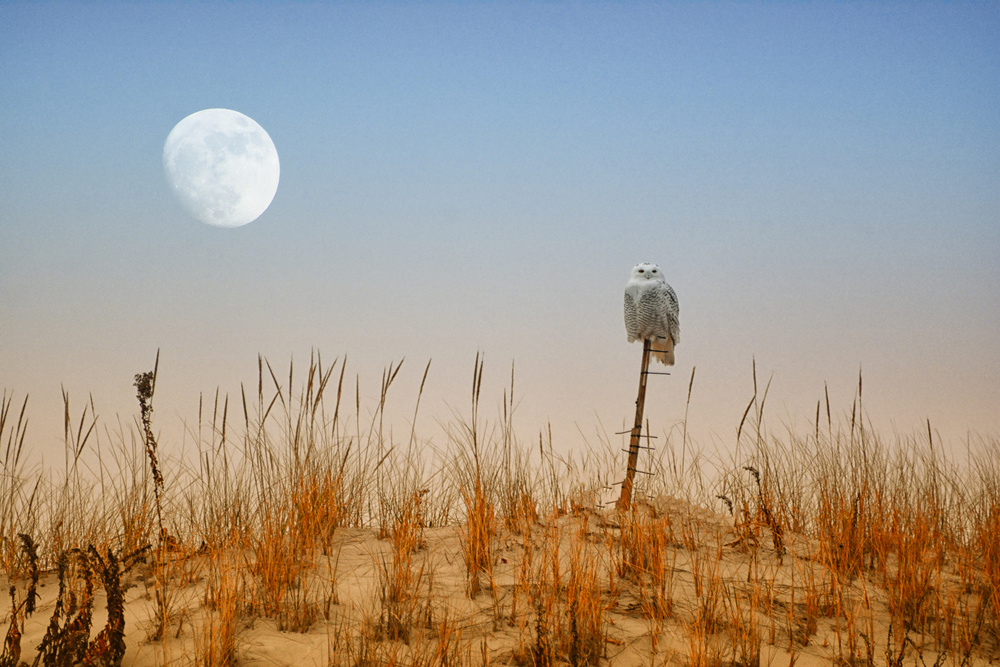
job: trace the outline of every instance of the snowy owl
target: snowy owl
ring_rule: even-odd
[[[633,268],[624,293],[624,319],[629,342],[650,339],[652,353],[655,358],[665,365],[674,365],[674,348],[679,342],[679,307],[675,292],[666,282],[658,266],[650,263],[640,263]]]

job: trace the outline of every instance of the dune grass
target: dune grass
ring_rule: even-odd
[[[818,402],[813,426],[805,433],[772,434],[765,420],[766,389],[754,392],[737,430],[736,454],[715,463],[690,443],[685,426],[664,436],[627,512],[596,503],[624,466],[619,443],[606,440],[581,460],[560,459],[546,430],[534,445],[514,434],[514,371],[494,417],[481,414],[482,358],[476,357],[468,412],[452,413],[442,444],[420,440],[416,424],[429,365],[425,367],[407,439],[399,440],[385,424],[385,409],[403,363],[385,369],[377,404],[363,410],[357,380],[353,397],[342,359],[326,367],[317,354],[300,378],[291,364],[286,377],[258,358],[256,392],[202,399],[192,434],[198,451],[189,458],[170,457],[155,437],[156,370],[136,375],[138,418],[131,424],[99,425],[90,402],[75,412],[64,395],[66,454],[63,471],[29,469],[23,462],[28,406],[5,392],[0,407],[0,566],[9,590],[2,626],[5,638],[0,667],[28,664],[235,664],[250,659],[256,632],[314,641],[310,662],[333,665],[804,665],[972,665],[1000,659],[1000,442],[989,437],[969,442],[967,461],[948,459],[932,431],[886,440],[865,423],[860,380],[849,418],[835,420],[828,400]]]

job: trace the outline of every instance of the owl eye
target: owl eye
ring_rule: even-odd
[[[644,273],[644,270],[643,269],[639,269],[639,273]]]
[[[657,271],[657,269],[652,269],[652,273],[656,273]]]

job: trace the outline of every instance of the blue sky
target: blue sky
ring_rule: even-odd
[[[636,262],[657,261],[680,297],[682,336],[675,373],[652,390],[647,414],[658,431],[680,420],[691,367],[697,366],[690,430],[705,443],[730,442],[752,389],[751,362],[771,384],[774,421],[808,419],[828,382],[835,409],[849,410],[859,368],[864,371],[866,403],[877,426],[907,432],[930,419],[947,441],[1000,431],[1000,30],[1000,8],[990,3],[845,4],[617,3],[0,3],[0,386],[19,397],[30,393],[33,448],[59,452],[62,384],[79,406],[91,392],[103,420],[135,413],[132,380],[162,350],[157,419],[166,432],[196,418],[198,392],[238,392],[240,382],[254,384],[258,352],[281,367],[318,349],[327,361],[345,353],[366,397],[375,398],[383,366],[406,356],[399,397],[408,415],[426,359],[434,359],[424,406],[428,422],[464,405],[475,352],[486,353],[487,384],[497,401],[512,361],[517,367],[520,430],[529,438],[551,420],[559,448],[578,449],[601,422],[612,432],[631,416],[640,349],[625,344],[620,295]],[[281,158],[281,182],[271,207],[257,221],[236,230],[210,228],[188,217],[168,193],[159,156],[170,128],[190,113],[210,107],[234,108],[267,129]]]

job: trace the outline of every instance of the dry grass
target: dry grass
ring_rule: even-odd
[[[776,437],[765,424],[767,389],[753,390],[731,460],[713,466],[692,446],[685,427],[663,435],[640,501],[621,514],[592,500],[622,466],[600,451],[573,461],[555,456],[551,432],[541,432],[538,449],[523,447],[514,432],[514,370],[494,420],[481,415],[482,358],[474,366],[470,410],[443,424],[449,442],[441,449],[418,439],[417,420],[426,367],[406,440],[397,441],[385,423],[386,407],[403,364],[389,366],[382,378],[376,406],[363,413],[359,380],[345,386],[345,362],[325,366],[317,354],[300,379],[290,364],[285,378],[259,358],[256,392],[202,401],[192,434],[198,452],[187,460],[155,440],[155,371],[137,376],[139,416],[132,424],[101,428],[90,401],[74,414],[65,395],[66,456],[62,473],[25,466],[28,405],[5,392],[0,403],[0,565],[11,599],[2,605],[5,639],[0,664],[169,664],[230,665],[245,661],[299,661],[335,665],[745,665],[971,665],[1000,660],[1000,442],[991,438],[968,442],[969,459],[960,463],[946,457],[933,431],[885,440],[864,423],[860,378],[850,416],[838,424],[822,399],[809,432]]]

